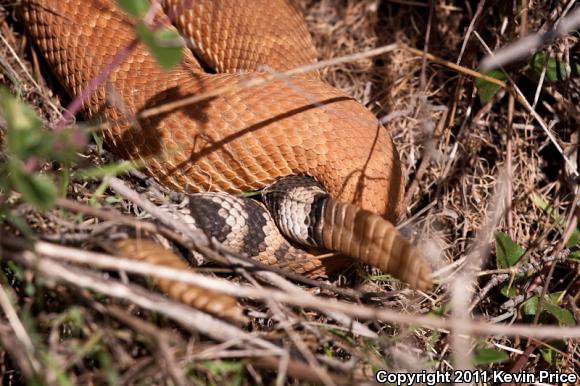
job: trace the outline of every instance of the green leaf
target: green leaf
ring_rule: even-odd
[[[41,120],[29,106],[21,102],[4,89],[0,87],[0,109],[7,121],[6,144],[6,150],[8,154],[21,160],[29,159],[33,157],[65,162],[72,161],[76,155],[76,151],[84,146],[86,142],[86,135],[82,130],[74,129],[61,130],[57,132],[51,132],[43,129]]]
[[[141,22],[136,25],[136,30],[139,37],[146,45],[151,53],[163,69],[169,69],[181,61],[182,54],[183,43],[180,36],[174,30],[167,28],[161,28],[154,31],[149,30],[145,24]]]
[[[532,316],[536,314],[538,307],[538,297],[539,296],[535,295],[525,301],[522,305],[522,309],[524,314],[528,316]]]
[[[25,291],[24,289],[25,294],[29,297],[33,297],[35,295],[36,291],[36,286],[31,282],[27,282],[25,286]]]
[[[539,301],[539,298],[536,294],[522,304],[525,315],[536,315]],[[544,304],[549,302],[556,305],[562,295],[562,291],[546,294]]]
[[[65,196],[69,185],[70,183],[71,173],[70,166],[69,164],[65,164],[64,166],[63,164],[62,172],[58,173],[57,177],[56,175],[57,180],[56,184],[57,188],[57,191],[59,196]]]
[[[493,349],[487,348],[481,348],[476,350],[473,357],[473,361],[475,365],[485,365],[495,363],[500,363],[504,362],[509,359],[509,355],[503,351],[498,351]]]
[[[575,228],[567,241],[566,246],[569,248],[573,247],[580,244],[580,232],[578,228],[578,223],[576,228]]]
[[[558,350],[562,351],[566,351],[567,345],[563,340],[555,340],[557,341],[552,341],[546,346],[540,346],[539,350],[544,360],[548,363],[557,368],[559,367],[561,360],[561,356],[558,351]]]
[[[83,318],[82,309],[76,306],[70,306],[66,311],[64,315],[64,321],[70,322],[73,326],[77,328],[81,328],[82,326]]]
[[[24,270],[21,266],[17,265],[14,261],[10,260],[5,260],[6,264],[5,268],[18,280],[24,280],[25,277]]]
[[[551,365],[555,365],[556,357],[557,359],[557,354],[553,349],[546,347],[540,347],[539,350],[544,360],[545,361]]]
[[[500,291],[505,297],[510,298],[511,298],[517,295],[517,292],[513,285],[511,286],[508,285],[510,284],[506,284],[501,286]]]
[[[42,129],[41,121],[30,107],[19,101],[4,88],[0,88],[0,109],[7,123],[6,142],[6,149],[8,153],[13,155],[20,159],[25,159],[37,153],[36,148],[40,146],[46,146],[45,133]]]
[[[559,291],[546,295],[544,299],[543,308],[543,312],[544,312],[552,316],[558,321],[559,325],[576,325],[576,320],[571,312],[559,306],[558,304],[563,292]],[[525,315],[532,316],[536,314],[539,306],[539,297],[536,295],[525,301],[522,306]]]
[[[136,18],[142,18],[147,12],[149,10],[150,4],[149,0],[116,0],[117,4],[126,12],[132,16]]]
[[[580,62],[573,62],[575,63],[571,63],[571,75],[572,77],[576,77],[580,75]]]
[[[537,194],[533,193],[530,197],[531,197],[532,202],[538,207],[546,212],[550,214],[550,207],[548,203],[540,196]]]
[[[28,174],[23,171],[18,164],[12,162],[9,171],[9,177],[16,190],[21,193],[24,200],[42,210],[48,209],[53,206],[56,199],[57,191],[55,186],[51,179],[45,175],[39,174]]]
[[[5,221],[9,222],[13,226],[19,230],[27,239],[31,239],[33,237],[33,233],[27,222],[20,216],[14,213],[7,208],[0,206],[0,222]]]
[[[478,92],[479,97],[482,104],[486,103],[491,100],[500,88],[500,86],[489,82],[480,78],[476,78],[475,82]],[[499,80],[506,80],[507,78],[503,71],[497,70],[493,70],[484,72],[485,75],[492,77]]]
[[[580,244],[580,231],[578,227],[578,222],[576,227],[572,232],[572,233],[566,243],[566,248],[571,248]],[[580,262],[580,249],[579,251],[575,251],[571,253],[568,257],[569,259],[574,260],[578,262]]]
[[[234,386],[238,386],[242,384],[244,377],[245,368],[241,363],[230,361],[225,361],[218,360],[214,361],[210,361],[204,362],[201,364],[209,370],[212,373],[214,377],[218,377],[216,384],[226,384]]]
[[[103,144],[104,140],[102,133],[98,132],[92,132],[92,136],[94,143],[95,141],[97,153],[100,154],[102,153]]]
[[[450,308],[450,303],[445,302],[439,307],[434,309],[429,312],[430,315],[438,316],[440,317],[446,315],[448,311]]]
[[[114,204],[118,203],[122,201],[122,199],[116,196],[108,196],[105,198],[105,202],[108,204]]]
[[[545,312],[546,312],[554,317],[558,320],[559,325],[564,326],[572,326],[576,325],[576,321],[573,315],[570,311],[563,308],[556,304],[546,301],[543,306]]]
[[[329,358],[333,358],[333,351],[328,342],[325,342],[323,346],[323,350],[325,354],[325,356]]]
[[[41,128],[41,121],[30,107],[19,101],[4,88],[0,88],[0,107],[1,107],[6,119],[9,130],[22,130],[37,129]]]
[[[241,363],[230,361],[214,360],[216,361],[207,361],[203,363],[203,366],[207,368],[210,371],[215,374],[226,374],[230,372],[237,372],[243,370],[243,366]]]
[[[532,56],[528,65],[528,72],[535,80],[540,78],[545,66],[546,66],[546,70],[544,79],[546,83],[551,83],[568,79],[572,75],[578,74],[578,63],[571,63],[570,74],[566,73],[566,63],[562,60],[557,60],[552,54],[548,59],[545,52],[538,52]]]
[[[497,232],[495,236],[496,242],[496,263],[498,268],[502,269],[511,267],[518,262],[524,253],[524,249],[512,240],[509,235],[503,232]]]
[[[121,383],[120,380],[121,378],[111,358],[108,353],[104,350],[99,350],[97,356],[98,356],[98,360],[102,369],[104,369],[106,375],[107,383],[110,385],[117,385]]]

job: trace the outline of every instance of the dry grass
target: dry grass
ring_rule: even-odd
[[[167,203],[172,195],[135,173],[123,179],[142,195],[134,200],[111,188],[95,196],[101,181],[73,181],[58,208],[44,212],[35,211],[15,194],[0,196],[44,241],[36,246],[36,256],[13,241],[20,232],[0,222],[0,307],[0,368],[3,384],[16,385],[29,378],[45,384],[297,384],[302,383],[347,384],[371,381],[377,368],[396,372],[469,368],[483,346],[509,355],[503,363],[474,365],[479,369],[575,372],[580,368],[579,327],[560,327],[552,315],[526,315],[521,302],[536,294],[563,292],[557,303],[579,320],[579,264],[571,259],[563,240],[577,226],[578,181],[536,119],[509,92],[501,91],[487,103],[480,102],[472,76],[402,48],[384,54],[324,68],[323,77],[367,105],[388,126],[407,169],[409,191],[402,230],[422,245],[440,274],[438,286],[430,293],[415,293],[366,269],[351,270],[324,283],[293,284],[278,275],[219,267],[199,269],[210,275],[205,281],[194,275],[183,278],[203,287],[219,286],[211,276],[226,277],[232,283],[227,293],[238,297],[252,323],[244,327],[230,325],[157,295],[142,277],[105,260],[93,265],[86,263],[99,257],[84,252],[101,250],[109,235],[135,229],[146,234],[161,233],[174,242],[188,245],[169,223],[151,228],[140,220],[151,219],[138,200]],[[301,0],[321,60],[362,52],[391,43],[412,47],[468,69],[476,69],[486,52],[481,40],[493,50],[561,18],[567,7],[556,1],[530,2],[529,9],[495,3],[477,10],[478,2],[436,2],[431,10],[426,1],[328,0]],[[524,62],[508,66],[512,78],[556,137],[571,163],[576,164],[580,115],[580,82],[578,78],[552,83],[535,81],[522,74]],[[0,41],[0,81],[33,105],[47,123],[59,117],[59,100],[49,91],[53,81],[40,75],[42,67],[21,40],[19,26],[10,20],[11,6],[2,1],[0,32],[17,57]],[[523,262],[511,270],[497,270],[493,234],[502,230],[526,251]],[[547,47],[562,62],[580,65],[578,35],[559,39]],[[93,145],[86,151],[77,167],[111,160]],[[518,295],[509,299],[498,290],[501,284],[511,283],[514,271],[529,273],[524,280],[513,283]],[[223,256],[203,240],[193,238],[206,254],[223,262]],[[538,205],[541,199],[562,216],[562,225]],[[357,306],[332,305],[311,295],[338,299]],[[450,317],[433,320],[424,317],[430,312]],[[63,244],[71,248],[55,250],[52,244]],[[537,88],[541,91],[537,103],[533,103]],[[157,273],[144,265],[142,273]]]

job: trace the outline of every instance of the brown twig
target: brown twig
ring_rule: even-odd
[[[17,339],[12,328],[4,323],[0,321],[0,345],[10,356],[12,360],[16,363],[24,378],[30,381],[39,373],[35,368],[38,364],[33,364],[25,347]]]
[[[547,125],[542,117],[532,107],[516,84],[511,79],[509,85],[505,82],[470,69],[439,58],[431,54],[428,54],[413,48],[404,46],[405,49],[418,55],[427,57],[430,60],[436,63],[443,65],[456,71],[473,77],[477,79],[481,79],[498,86],[513,94],[515,99],[525,108],[540,125],[568,165],[571,169],[574,175],[579,175],[576,167],[565,154],[562,148],[551,129]],[[474,31],[474,35],[479,39],[487,50],[491,52],[478,33]]]
[[[279,78],[285,78],[317,70],[326,67],[354,61],[380,55],[394,50],[400,47],[397,43],[383,46],[363,52],[317,62],[286,71],[272,74],[258,75],[253,75],[245,78],[241,77],[238,81],[233,84],[219,87],[207,92],[164,104],[160,104],[154,108],[144,110],[139,113],[138,118],[143,119],[162,114],[178,109],[215,97],[219,96],[240,88],[248,88],[258,86]]]
[[[479,18],[484,8],[485,0],[479,0],[475,13],[471,19],[467,30],[464,36],[461,48],[456,63],[458,66],[461,62],[470,37],[475,28],[475,23]]]
[[[322,380],[316,371],[306,364],[291,360],[287,363],[286,372],[292,377],[308,382],[322,382]],[[256,366],[273,371],[279,371],[279,361],[271,357],[247,358],[247,360]],[[342,376],[334,374],[328,374],[333,383],[337,385],[350,385],[354,383]]]
[[[175,337],[171,337],[168,331],[160,329],[150,323],[144,321],[131,315],[125,310],[113,305],[105,306],[103,311],[107,314],[127,325],[145,337],[146,337],[150,348],[155,353],[158,358],[164,362],[168,375],[176,386],[185,386],[189,384],[168,343]]]
[[[432,137],[425,141],[425,145],[422,158],[411,183],[405,194],[404,203],[404,207],[409,206],[411,200],[427,168],[435,150],[435,144],[438,140],[447,122],[448,111],[445,109],[440,117],[436,128]]]
[[[209,336],[219,341],[242,338],[249,344],[254,344],[259,347],[271,349],[278,352],[280,348],[268,342],[250,335],[238,328],[202,312],[190,308],[154,293],[150,293],[134,285],[124,284],[111,279],[106,280],[97,277],[92,273],[82,269],[65,266],[48,259],[39,259],[33,252],[25,251],[20,253],[10,253],[10,258],[28,267],[35,269],[45,275],[77,287],[90,289],[119,299],[128,300],[134,304],[163,314],[179,323],[186,328]]]
[[[323,312],[340,313],[361,319],[384,321],[404,325],[419,326],[447,331],[452,327],[452,321],[447,318],[404,314],[387,309],[377,308],[326,299],[320,299],[302,292],[300,297],[294,291],[286,292],[265,288],[261,290],[246,286],[239,286],[227,281],[219,280],[189,272],[174,270],[129,260],[118,259],[105,255],[101,255],[82,251],[87,254],[95,265],[115,267],[136,273],[146,272],[150,276],[166,277],[193,284],[237,297],[245,297],[264,300],[269,299],[306,308],[313,308]],[[502,325],[488,323],[484,321],[470,321],[468,327],[474,335],[485,336],[526,336],[540,338],[580,338],[580,327],[536,326],[525,324]],[[39,259],[28,251],[21,254],[13,254],[12,257],[26,265],[35,264],[38,269],[53,277],[57,277],[74,285],[93,289],[111,296],[124,298],[127,290],[123,287],[110,286],[89,276],[84,272],[74,280],[74,274],[60,265],[48,259]],[[140,305],[165,314],[188,327],[194,326],[177,311],[188,308],[176,303],[177,308],[167,308],[135,295]],[[35,251],[41,255],[53,258],[65,258],[70,261],[78,260],[86,262],[70,254],[64,255],[53,253],[45,247]],[[233,326],[223,327],[224,323],[220,321],[217,326],[225,329],[226,335],[222,335],[219,341],[232,336]],[[51,245],[56,250],[65,247]],[[71,249],[74,254],[78,255],[79,250]],[[210,330],[212,336],[216,331]],[[78,280],[81,275],[84,280]]]
[[[9,295],[4,287],[5,283],[0,283],[0,306],[7,320],[16,340],[23,348],[22,352],[24,353],[26,358],[25,362],[30,365],[32,371],[37,374],[41,373],[42,368],[38,360],[35,347],[29,335],[13,305]]]
[[[514,105],[514,97],[510,94],[508,97],[508,106],[507,129],[506,159],[507,184],[506,195],[506,209],[505,213],[507,232],[512,240],[515,239],[513,223],[513,145],[513,127]]]
[[[580,7],[571,14],[563,18],[551,29],[542,33],[535,33],[519,39],[515,42],[500,49],[493,53],[488,53],[487,57],[482,60],[481,67],[486,70],[502,67],[516,60],[526,57],[540,47],[569,32],[580,26]],[[576,3],[572,0],[568,5],[568,10]]]

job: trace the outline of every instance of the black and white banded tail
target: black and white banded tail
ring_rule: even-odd
[[[319,183],[307,176],[290,176],[282,179],[268,187],[263,194],[264,200],[281,232],[290,239],[303,245],[335,251],[375,267],[408,283],[411,287],[425,290],[432,286],[431,269],[429,264],[413,245],[401,235],[392,223],[380,216],[350,204],[340,202],[330,197]]]

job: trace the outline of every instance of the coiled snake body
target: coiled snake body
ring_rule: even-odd
[[[431,282],[429,266],[410,244],[400,236],[391,223],[399,213],[402,201],[403,177],[397,152],[387,132],[370,112],[350,97],[321,81],[316,72],[268,82],[251,88],[239,87],[239,81],[267,68],[282,71],[315,61],[316,53],[300,11],[290,0],[257,0],[240,2],[232,0],[168,0],[163,2],[164,10],[191,47],[180,64],[169,71],[162,70],[142,43],[135,46],[121,64],[112,69],[107,79],[85,103],[85,115],[105,117],[109,124],[104,137],[114,153],[125,158],[142,160],[148,173],[167,186],[192,193],[214,191],[234,193],[263,189],[264,200],[281,232],[295,244],[336,251],[379,267],[418,288],[428,288]],[[23,0],[21,5],[27,31],[44,55],[59,80],[71,94],[77,94],[111,62],[114,55],[133,45],[135,35],[132,19],[123,14],[111,0]],[[192,195],[192,214],[222,242],[241,239],[223,234],[232,230],[246,204],[230,195]],[[142,112],[185,97],[210,91],[223,86],[232,86],[228,92],[200,103],[145,117]],[[272,250],[263,235],[261,240],[241,249],[251,255],[267,252],[271,262],[282,263],[297,251],[282,243]],[[257,202],[241,225],[256,222],[259,229],[272,228],[268,215]],[[244,238],[258,237],[261,232],[250,231]]]

